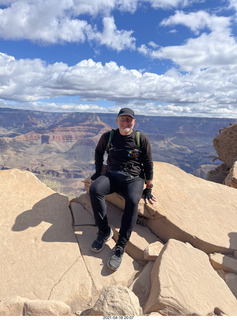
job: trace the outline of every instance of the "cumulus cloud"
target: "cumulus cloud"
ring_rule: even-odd
[[[103,64],[90,60],[84,60],[73,66],[62,63],[57,63],[49,65],[38,59],[34,60],[18,60],[1,53],[0,58],[0,99],[7,100],[13,100],[17,103],[36,103],[41,99],[48,99],[63,96],[78,96],[82,99],[89,101],[107,100],[119,105],[133,105],[141,113],[149,110],[149,114],[157,114],[163,108],[162,114],[181,114],[192,115],[195,109],[198,113],[216,114],[222,116],[232,110],[230,117],[236,116],[236,112],[232,112],[237,100],[237,93],[235,89],[237,84],[237,66],[214,67],[194,73],[184,74],[178,72],[178,70],[172,69],[162,75],[147,72],[143,73],[119,66],[114,62]],[[71,104],[71,110],[86,110],[90,108],[82,104],[77,105]],[[66,104],[60,106],[65,110],[70,107]],[[50,104],[51,109],[55,107]]]
[[[193,12],[186,14],[182,11],[178,11],[174,14],[176,15],[171,16],[168,18],[163,20],[160,25],[162,26],[179,25],[183,25],[191,29],[195,34],[199,34],[201,30],[207,28],[212,31],[216,31],[221,32],[224,30],[228,29],[230,25],[230,17],[225,17],[221,16],[211,15],[204,11]]]
[[[114,19],[113,17],[104,17],[103,20],[103,25],[104,27],[103,32],[92,32],[88,33],[88,36],[89,40],[95,40],[102,45],[104,45],[117,51],[119,51],[127,49],[135,49],[135,39],[132,35],[133,31],[119,30],[117,30]]]
[[[154,8],[160,8],[164,9],[189,6],[192,2],[200,2],[200,0],[169,0],[165,1],[161,0],[64,0],[60,1],[56,0],[39,0],[35,1],[31,0],[0,0],[0,5],[4,6],[0,10],[0,37],[4,39],[11,39],[16,40],[25,39],[52,44],[66,42],[77,42],[82,43],[88,40],[95,40],[100,45],[105,45],[110,48],[120,51],[129,48],[134,49],[135,43],[135,39],[132,35],[132,30],[118,30],[111,12],[116,10],[134,13],[139,5],[141,6],[148,3]],[[94,23],[81,18],[82,15],[94,16],[101,16],[103,20],[104,30],[98,32],[98,26]],[[111,41],[113,36],[116,41]]]
[[[163,115],[213,115],[223,117],[237,117],[236,105],[237,99],[236,89],[237,81],[237,50],[236,41],[231,31],[231,17],[219,16],[202,11],[186,13],[180,10],[161,22],[158,28],[163,30],[180,25],[184,26],[193,32],[193,37],[185,40],[181,45],[162,46],[151,37],[146,44],[141,45],[138,51],[151,59],[170,60],[177,66],[162,74],[132,70],[119,65],[115,62],[102,63],[87,59],[73,65],[62,63],[49,64],[40,59],[18,59],[0,52],[0,93],[1,105],[5,105],[5,101],[9,101],[16,106],[34,109],[73,111],[117,112],[118,105],[129,106],[135,109],[138,114]],[[194,3],[201,3],[201,0],[59,0],[0,0],[0,37],[6,39],[25,39],[53,44],[58,43],[72,42],[83,43],[87,41],[91,43],[95,42],[98,46],[105,46],[118,52],[125,50],[136,51],[136,40],[133,30],[127,30],[117,27],[113,12],[117,10],[133,14],[139,7],[148,5],[156,9],[183,9]],[[53,103],[49,100],[58,97],[80,97],[80,101],[94,101],[94,104],[84,103]],[[99,100],[110,101],[114,106],[107,108],[95,104]],[[229,6],[237,10],[237,0],[229,0]]]
[[[187,39],[185,44],[177,46],[167,46],[156,49],[152,46],[144,44],[138,49],[140,53],[151,57],[155,59],[170,59],[184,71],[193,71],[197,69],[202,69],[217,66],[232,65],[237,58],[237,46],[235,38],[232,36],[230,26],[230,17],[220,17],[213,15],[209,15],[207,12],[201,11],[194,13],[185,14],[181,11],[177,11],[176,14],[162,21],[161,25],[166,26],[182,24],[190,28],[195,34],[199,34],[202,29],[207,28],[211,31],[209,33],[205,32],[195,38]]]
[[[134,44],[135,40],[131,30],[118,30],[113,17],[105,16],[103,22],[104,29],[100,32],[96,24],[92,25],[84,19],[80,19],[80,15],[84,14],[93,15],[100,13],[108,15],[116,5],[123,10],[136,10],[132,5],[132,1],[127,2],[121,0],[117,2],[109,0],[62,0],[64,1],[50,0],[46,1],[40,0],[36,1],[26,0],[12,1],[10,6],[0,9],[0,36],[4,39],[11,39],[15,40],[26,39],[33,41],[37,41],[51,44],[67,42],[79,42],[83,43],[88,40],[94,40],[100,45],[105,45],[110,48],[120,51],[129,48],[134,49]],[[5,1],[1,4],[10,4],[10,1]]]

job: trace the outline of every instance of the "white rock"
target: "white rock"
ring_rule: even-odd
[[[91,316],[137,316],[141,315],[142,310],[139,304],[139,301],[135,294],[126,287],[118,285],[107,287],[103,289],[95,305],[92,309],[90,313]]]

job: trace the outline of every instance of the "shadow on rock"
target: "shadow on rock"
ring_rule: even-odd
[[[38,202],[29,210],[23,212],[17,216],[14,224],[12,227],[12,231],[16,232],[20,232],[28,229],[29,228],[35,228],[37,232],[42,232],[42,228],[43,230],[42,241],[49,242],[76,242],[72,226],[72,219],[70,211],[68,207],[68,197],[55,193],[45,198]]]

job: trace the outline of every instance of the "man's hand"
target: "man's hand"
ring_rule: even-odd
[[[143,197],[145,201],[146,205],[147,204],[149,203],[153,205],[154,202],[158,202],[157,201],[156,197],[152,195],[152,189],[150,188],[145,188],[143,191]]]
[[[94,173],[91,177],[91,183],[99,177],[101,175],[98,173]]]

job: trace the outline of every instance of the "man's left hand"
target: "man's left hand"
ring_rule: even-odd
[[[143,191],[143,197],[145,201],[146,205],[147,204],[149,203],[153,205],[154,202],[158,202],[157,201],[156,197],[152,195],[152,189],[150,188],[145,188]]]

